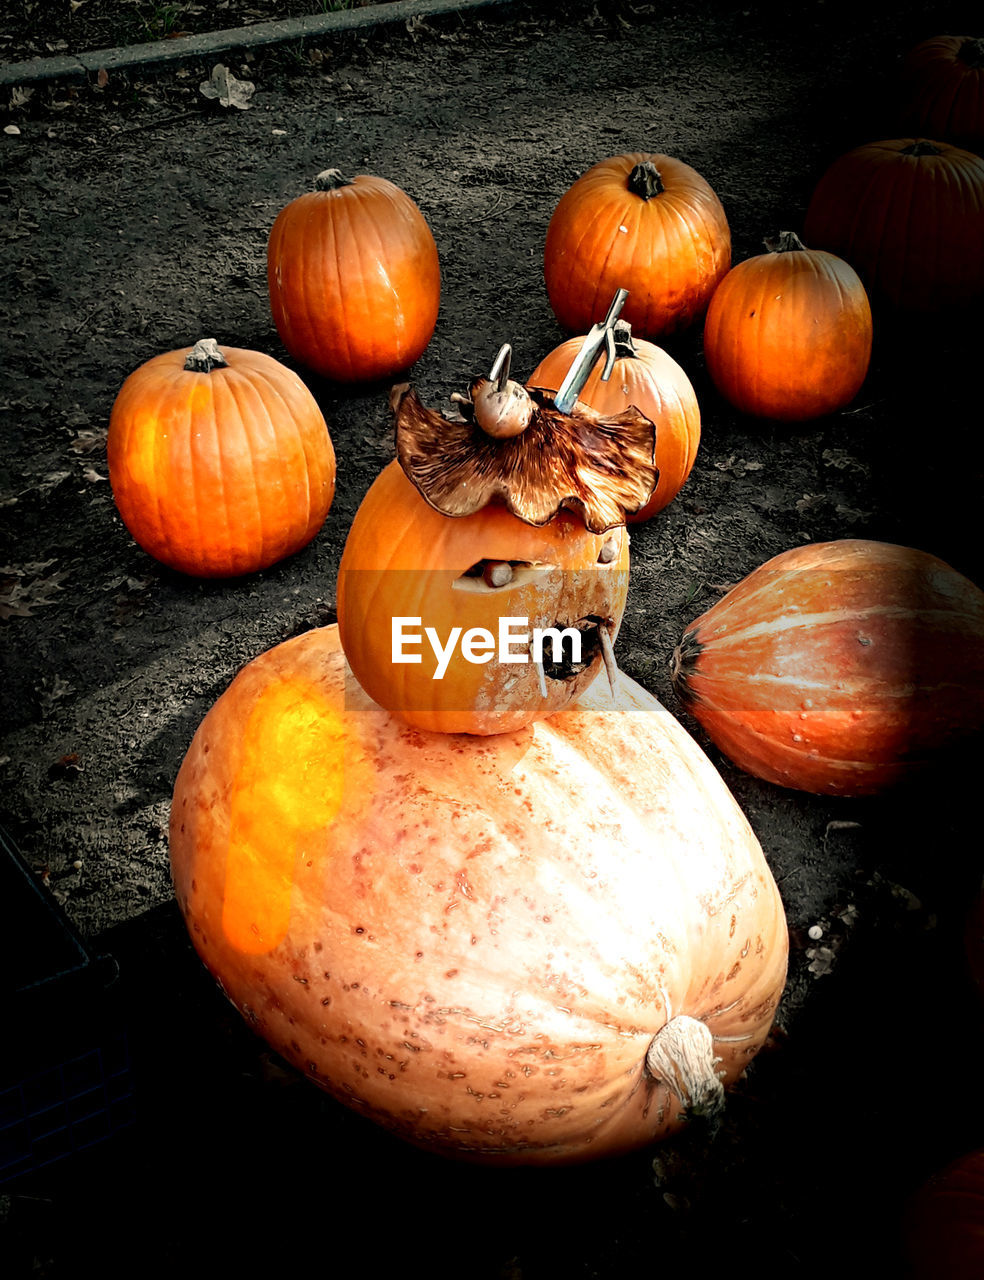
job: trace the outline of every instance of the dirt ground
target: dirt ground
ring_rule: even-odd
[[[878,324],[871,375],[847,411],[797,428],[743,419],[718,398],[705,373],[699,329],[665,345],[690,375],[702,407],[703,438],[694,474],[666,513],[632,531],[632,590],[618,648],[619,664],[683,719],[719,767],[757,832],[783,894],[792,937],[790,973],[774,1039],[730,1099],[727,1123],[708,1151],[683,1138],[664,1151],[558,1172],[462,1169],[404,1147],[318,1093],[254,1039],[197,961],[171,896],[166,838],[171,787],[196,725],[242,664],[282,640],[334,619],[336,570],[347,529],[366,488],[393,452],[386,385],[342,389],[299,370],[323,406],[339,460],[337,497],[321,534],[294,558],[245,580],[199,583],[164,569],[135,546],[115,513],[104,454],[107,417],[122,380],[145,359],[204,337],[268,352],[292,367],[271,322],[265,283],[265,241],[277,211],[327,166],[388,176],[412,195],[435,231],[444,286],[437,332],[411,377],[426,401],[442,407],[510,340],[520,376],[562,339],[542,286],[543,234],[559,195],[596,159],[649,149],[683,158],[711,182],[729,213],[736,263],[781,228],[800,230],[809,192],[828,162],[850,145],[898,134],[895,76],[901,53],[927,35],[973,30],[970,8],[902,1],[883,12],[838,1],[805,4],[793,27],[771,6],[581,4],[517,4],[238,57],[231,69],[257,86],[248,110],[226,110],[199,94],[207,64],[112,76],[105,84],[53,84],[0,103],[0,203],[0,410],[2,719],[0,820],[93,948],[118,960],[117,1001],[131,1047],[136,1122],[114,1140],[1,1188],[9,1275],[262,1273],[335,1268],[354,1253],[360,1274],[529,1280],[654,1274],[685,1263],[694,1274],[826,1276],[851,1264],[899,1275],[898,1232],[905,1196],[941,1163],[984,1142],[984,1107],[977,1084],[984,1020],[963,961],[961,926],[981,869],[974,773],[874,801],[820,799],[759,783],[724,760],[683,713],[670,687],[668,659],[685,626],[765,558],[805,541],[862,536],[924,548],[981,583],[980,323]],[[29,56],[65,36],[31,28],[31,5],[6,5],[2,57]]]

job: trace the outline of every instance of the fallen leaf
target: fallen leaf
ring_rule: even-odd
[[[252,82],[238,80],[228,68],[222,64],[215,64],[210,79],[201,83],[200,91],[207,99],[215,99],[224,107],[234,107],[238,109],[247,109],[251,98],[255,90],[255,86]]]
[[[105,88],[109,82],[109,76],[108,71],[104,68],[99,68],[96,79],[97,84],[99,88]]]
[[[14,86],[11,92],[11,97],[10,104],[12,108],[24,106],[30,99],[34,91],[32,87],[26,86]]]

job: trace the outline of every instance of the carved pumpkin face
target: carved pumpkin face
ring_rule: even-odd
[[[343,647],[359,684],[374,700],[407,722],[429,730],[486,734],[514,731],[575,701],[602,669],[602,645],[615,640],[625,605],[628,586],[628,534],[622,525],[593,534],[576,514],[562,510],[540,527],[523,521],[498,502],[466,516],[449,517],[429,506],[395,461],[373,483],[353,521],[340,566],[338,586],[338,620]],[[574,661],[577,639],[570,633],[555,644],[553,633],[542,636],[542,663],[534,663],[537,631],[559,633],[571,628],[580,634],[580,661]],[[507,655],[499,642],[504,619],[518,620],[508,625]]]

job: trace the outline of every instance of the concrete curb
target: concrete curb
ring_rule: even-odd
[[[210,57],[225,52],[311,37],[323,37],[342,32],[506,3],[511,0],[393,0],[391,2],[303,17],[270,21],[243,27],[116,48],[97,50],[76,55],[37,58],[0,66],[0,87],[26,84],[58,79],[80,79],[98,72],[164,64],[181,60]]]

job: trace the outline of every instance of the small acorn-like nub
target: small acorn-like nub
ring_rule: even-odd
[[[471,397],[475,422],[492,438],[503,439],[514,437],[524,431],[531,421],[535,406],[525,387],[513,380],[507,379],[501,389],[492,380],[480,379],[473,385]]]

